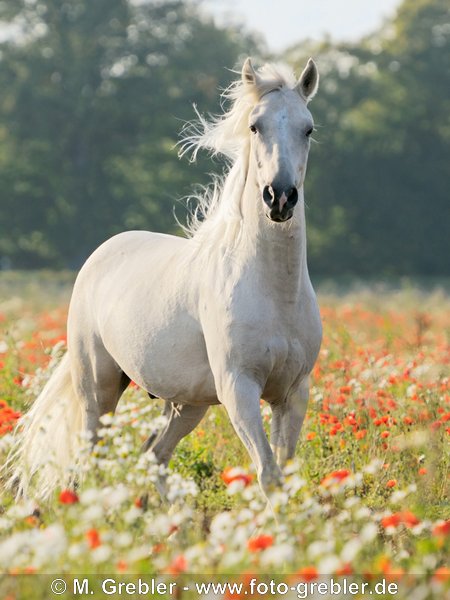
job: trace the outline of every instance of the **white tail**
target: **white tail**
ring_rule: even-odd
[[[77,452],[80,445],[80,435],[83,425],[83,414],[82,407],[74,392],[70,370],[69,355],[66,353],[27,414],[19,421],[12,448],[4,469],[9,477],[8,486],[17,490],[17,495],[30,494],[35,497],[45,499],[60,486],[68,485],[74,477],[74,469]]]

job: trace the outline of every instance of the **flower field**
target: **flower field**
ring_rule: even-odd
[[[277,576],[287,583],[320,581],[324,575],[372,582],[381,577],[398,584],[398,598],[444,598],[450,587],[450,508],[448,503],[450,418],[450,299],[442,292],[424,294],[416,291],[374,292],[368,290],[342,295],[319,295],[325,335],[320,356],[313,373],[310,402],[295,461],[286,466],[284,487],[273,495],[274,511],[266,509],[247,456],[220,406],[210,409],[200,426],[177,447],[168,477],[171,510],[161,504],[154,484],[161,472],[152,455],[138,452],[147,435],[164,424],[160,401],[150,401],[144,392],[132,384],[125,393],[116,415],[105,415],[100,440],[92,452],[85,448],[82,484],[76,489],[57,490],[48,504],[39,504],[30,499],[15,501],[10,493],[2,491],[0,510],[0,571],[5,574],[105,574],[164,575],[169,578],[198,575],[223,576],[243,584],[240,594],[229,592],[208,596],[222,598],[256,597],[248,587],[249,577]],[[0,457],[6,459],[14,424],[39,391],[64,349],[68,286],[36,281],[33,288],[17,285],[11,298],[0,284]],[[262,403],[263,420],[270,427],[270,408]],[[293,590],[282,597],[300,597]],[[9,600],[23,598],[10,591]]]

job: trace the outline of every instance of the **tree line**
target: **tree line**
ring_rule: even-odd
[[[279,57],[270,56],[261,40],[236,27],[216,25],[197,1],[171,0],[134,3],[127,0],[5,0],[0,3],[0,20],[10,34],[0,45],[0,258],[3,268],[78,268],[92,250],[106,238],[126,228],[178,232],[173,210],[181,221],[186,211],[177,199],[189,193],[193,183],[207,183],[210,171],[223,169],[219,160],[213,166],[206,156],[191,164],[177,158],[176,139],[184,121],[193,118],[193,102],[201,112],[218,112],[218,93],[236,76],[224,67],[234,67],[247,55],[256,56],[256,62],[276,59],[290,63],[299,74],[308,55],[314,55],[322,75],[320,91],[310,106],[317,124],[306,186],[310,270],[320,274],[398,275],[407,274],[443,275],[449,272],[448,215],[450,139],[450,10],[445,0],[405,0],[392,20],[357,44],[312,43],[303,40]]]

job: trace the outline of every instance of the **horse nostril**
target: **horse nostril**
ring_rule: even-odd
[[[274,199],[274,195],[270,186],[265,186],[263,190],[263,199],[269,208],[271,208],[273,204]]]
[[[287,205],[290,207],[294,207],[298,200],[298,191],[296,187],[292,187],[291,189],[287,191],[286,196],[287,194]]]

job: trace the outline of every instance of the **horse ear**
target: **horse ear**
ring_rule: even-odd
[[[317,91],[319,82],[319,75],[317,67],[314,61],[310,58],[304,70],[301,75],[297,84],[295,88],[301,96],[307,102],[313,98]]]
[[[258,80],[258,76],[256,72],[253,67],[250,56],[245,61],[243,65],[242,72],[242,80],[245,85],[256,85]]]

